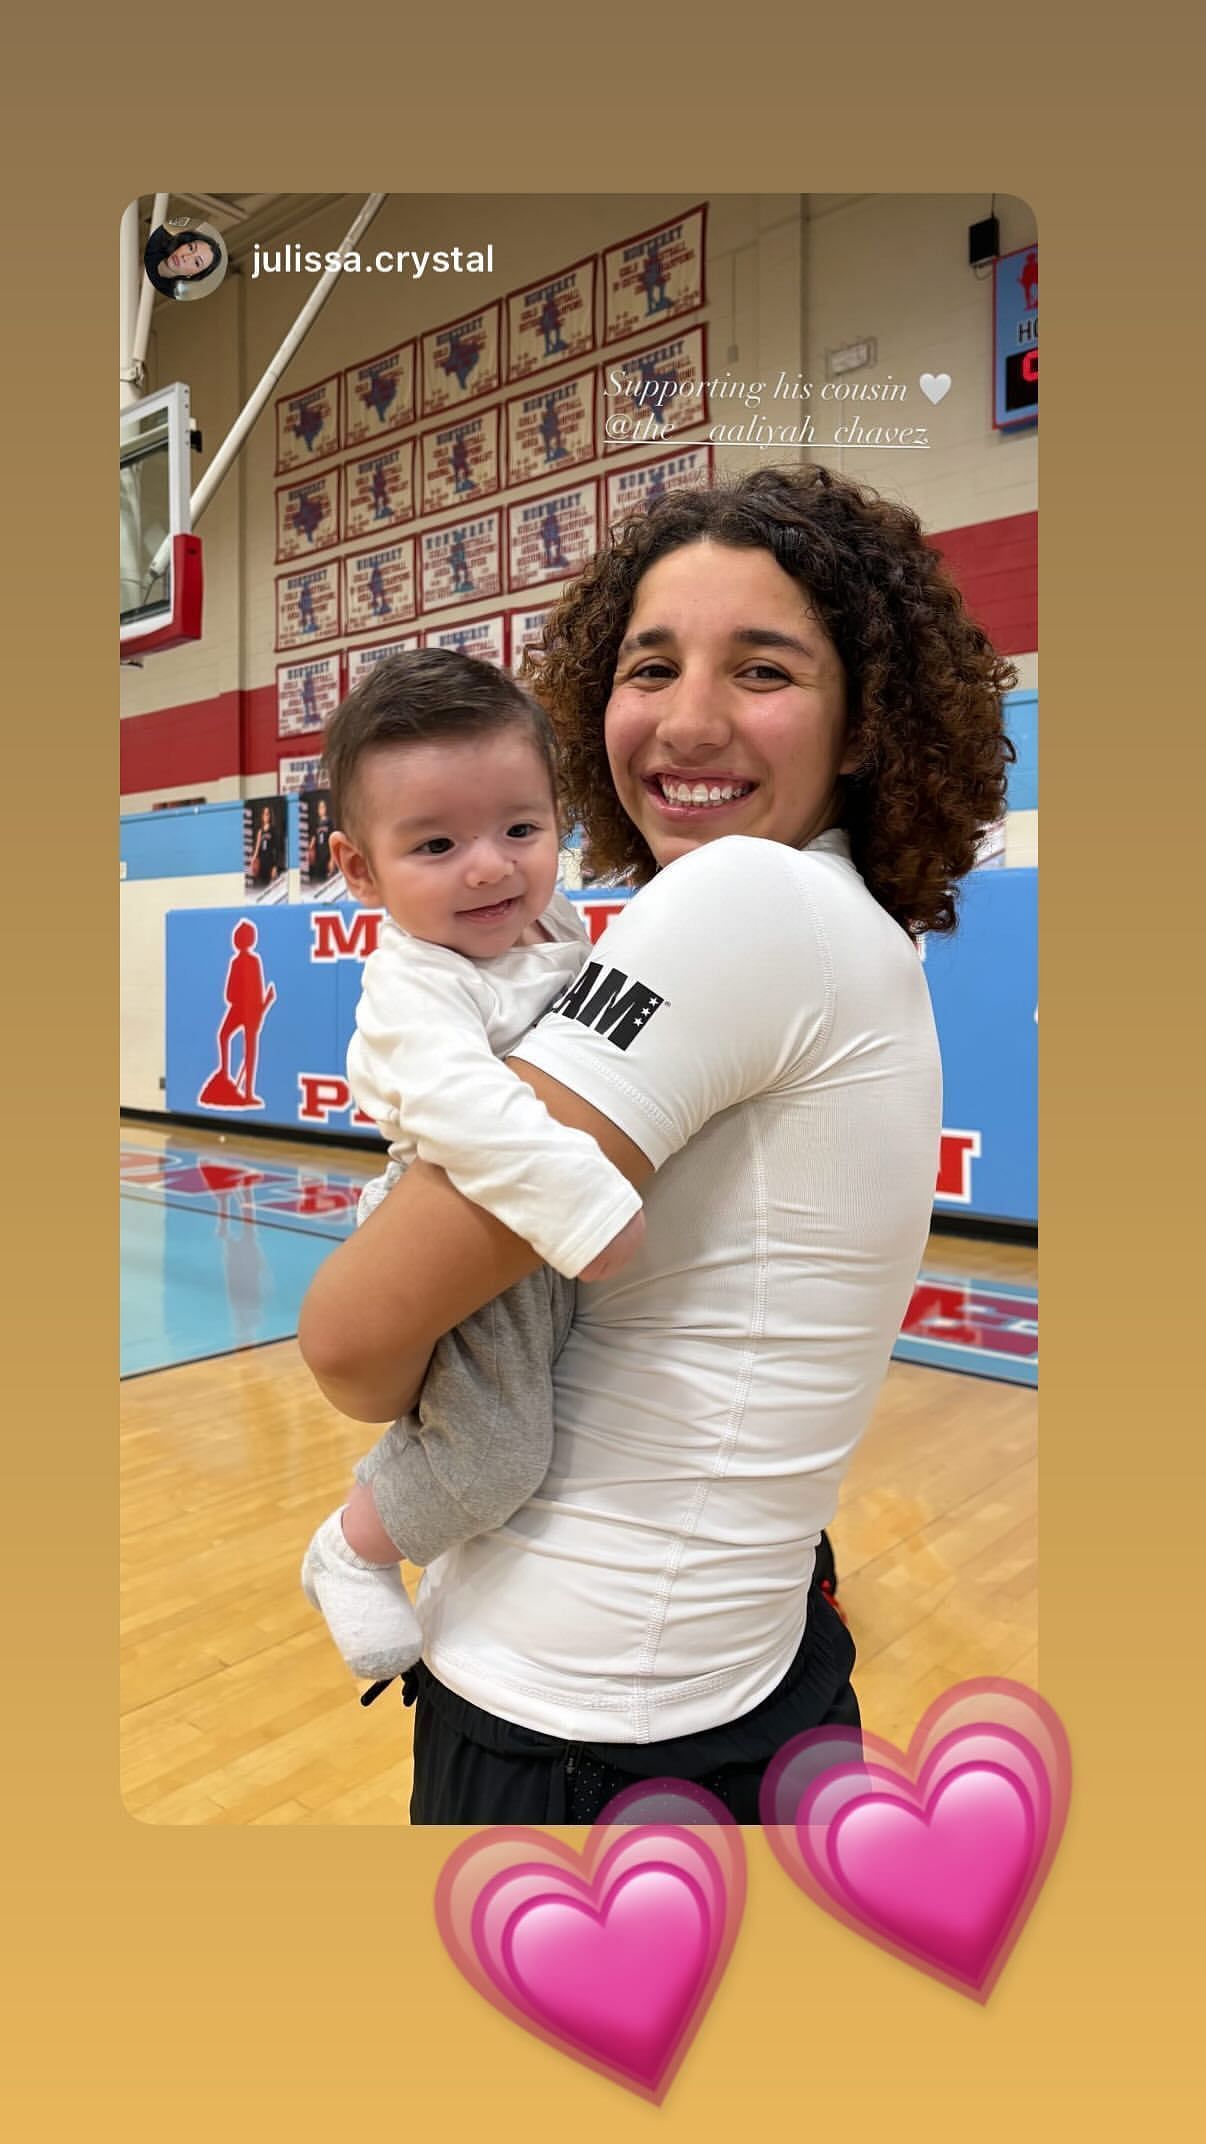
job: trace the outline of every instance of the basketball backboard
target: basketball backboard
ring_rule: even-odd
[[[201,540],[190,532],[191,424],[188,387],[176,383],[121,410],[120,453],[120,649],[122,660],[132,660],[200,638],[202,615]]]

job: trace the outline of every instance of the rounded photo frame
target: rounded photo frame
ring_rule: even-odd
[[[176,301],[190,303],[209,297],[219,288],[227,273],[230,257],[226,243],[213,225],[200,221],[171,219],[151,229],[143,254],[144,272],[158,293]]]

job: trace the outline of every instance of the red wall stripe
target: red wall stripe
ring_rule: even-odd
[[[278,740],[275,683],[129,717],[119,724],[122,796],[200,785],[243,775],[273,775],[279,757],[318,750],[318,736]],[[1037,513],[1028,513],[943,532],[931,539],[959,585],[969,609],[1002,655],[1029,653],[1037,648]]]
[[[984,628],[999,653],[1009,655],[1033,652],[1037,647],[1037,512],[943,532],[931,539],[958,583],[970,612]]]
[[[125,719],[119,725],[121,794],[127,795],[213,782],[275,766],[277,755],[276,722],[276,683],[242,692],[231,691],[204,701],[180,704]]]
[[[120,782],[122,795],[224,778],[239,771],[239,693],[231,692],[206,700],[168,707],[119,722]]]

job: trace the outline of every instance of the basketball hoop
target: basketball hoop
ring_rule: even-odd
[[[120,469],[120,657],[126,663],[201,638],[203,582],[201,539],[191,533],[190,482],[191,425],[188,388],[178,383],[121,411]]]

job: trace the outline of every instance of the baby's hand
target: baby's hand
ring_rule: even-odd
[[[640,1210],[625,1226],[577,1276],[581,1281],[594,1282],[609,1278],[620,1270],[642,1246],[645,1235],[645,1214]]]

